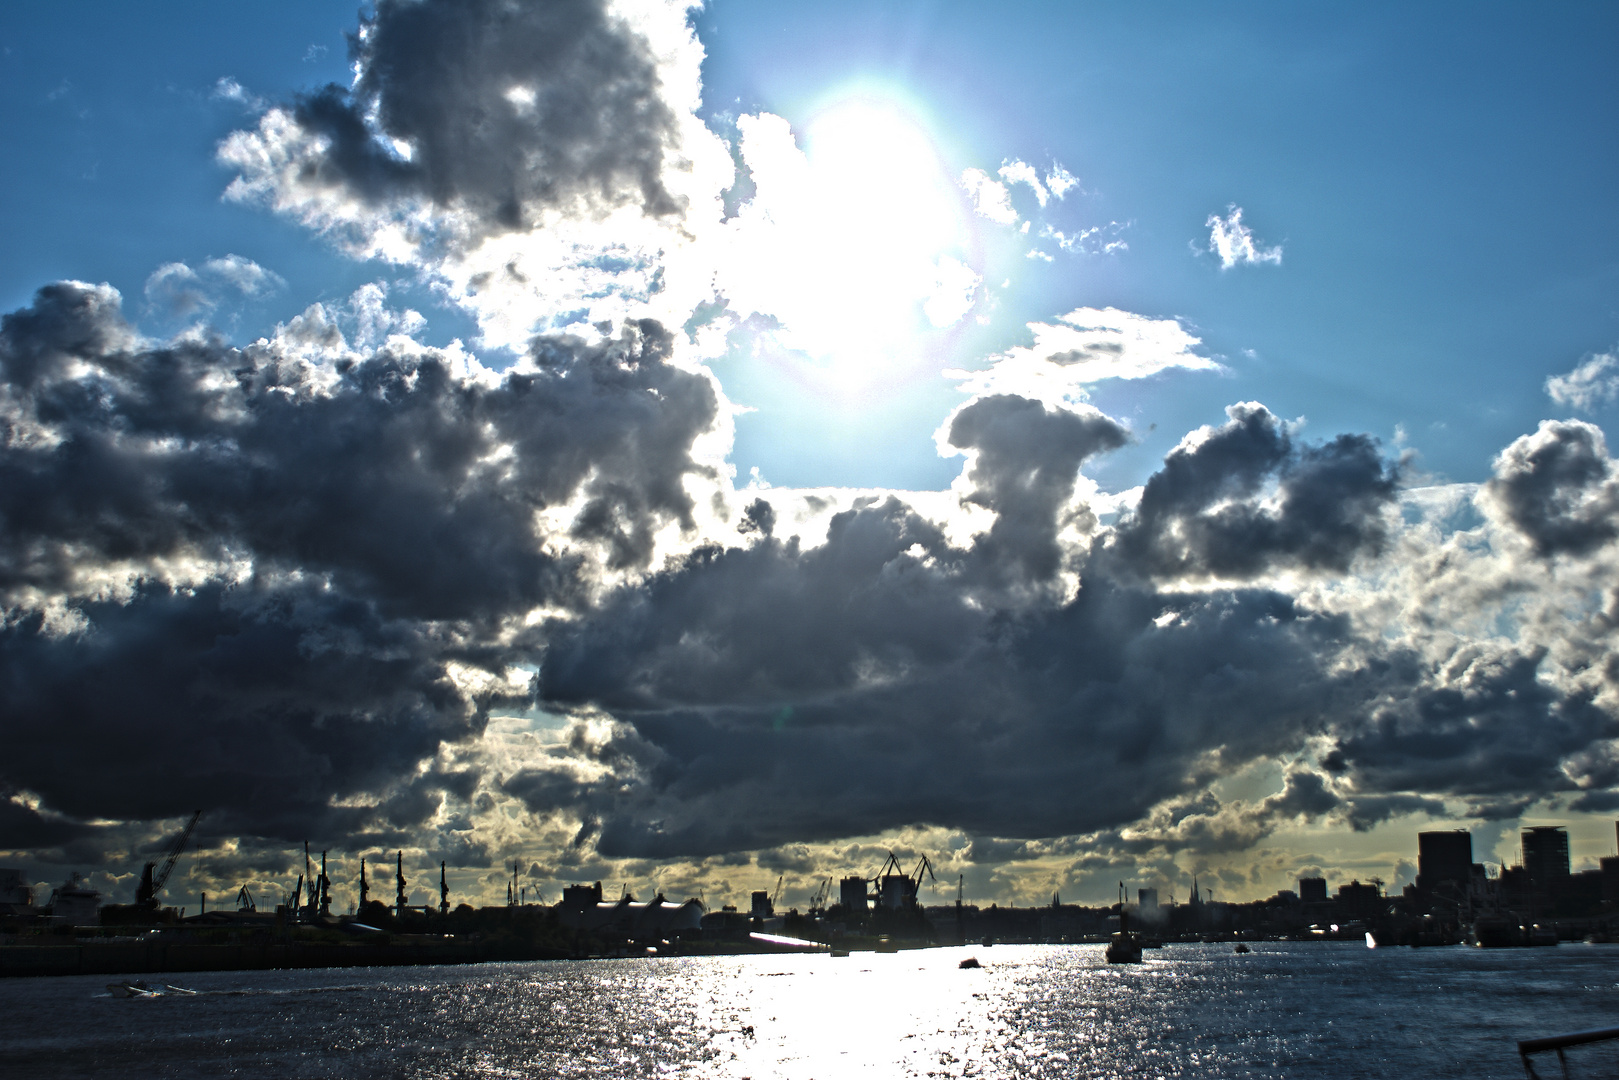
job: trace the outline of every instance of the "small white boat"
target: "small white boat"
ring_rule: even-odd
[[[149,998],[170,995],[193,996],[198,992],[194,990],[169,984],[156,986],[140,981],[126,980],[120,983],[110,983],[106,985],[110,996],[125,998]]]
[[[145,983],[126,980],[124,982],[107,984],[107,989],[110,996],[125,998],[148,998],[161,996],[161,991],[154,988]]]

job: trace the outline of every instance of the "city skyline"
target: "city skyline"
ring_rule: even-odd
[[[1608,441],[1619,404],[1619,215],[1612,10],[1365,7],[921,5],[448,0],[302,1],[254,11],[181,3],[112,12],[85,2],[0,14],[5,256],[0,272],[0,863],[50,885],[79,870],[116,901],[201,809],[172,897],[285,887],[303,844],[333,853],[333,883],[372,851],[447,870],[454,895],[492,904],[512,871],[544,896],[584,880],[731,898],[928,855],[950,897],[1103,901],[1122,879],[1167,894],[1195,876],[1229,899],[1259,899],[1304,876],[1411,883],[1419,831],[1468,828],[1476,862],[1510,863],[1522,827],[1567,825],[1576,869],[1612,852],[1619,797],[1619,472]]]

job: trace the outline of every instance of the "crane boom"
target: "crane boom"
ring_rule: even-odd
[[[137,903],[155,905],[158,896],[173,870],[178,859],[183,852],[203,812],[199,809],[193,815],[176,840],[168,849],[160,870],[155,863],[146,863],[136,896]]]
[[[161,869],[154,879],[155,892],[160,892],[164,886],[186,846],[203,812],[200,808],[193,815],[169,851]]]

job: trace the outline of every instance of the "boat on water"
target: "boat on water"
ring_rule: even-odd
[[[1120,930],[1111,936],[1105,951],[1105,959],[1108,964],[1142,963],[1142,945],[1139,934],[1131,932],[1128,927],[1128,912],[1121,883],[1121,897],[1119,907]]]
[[[154,985],[141,981],[125,980],[120,983],[108,983],[107,988],[109,995],[122,998],[149,998],[174,995],[185,996],[195,996],[197,991],[182,987],[166,984]]]

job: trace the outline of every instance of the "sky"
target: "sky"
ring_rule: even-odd
[[[1568,824],[1577,867],[1613,852],[1619,801],[1619,473],[1607,442],[1619,400],[1619,75],[1610,63],[1619,17],[1608,5],[830,4],[389,0],[367,7],[308,0],[271,6],[51,4],[0,12],[0,424],[0,796],[0,859],[48,886],[77,870],[118,899],[197,808],[205,815],[169,897],[291,891],[305,842],[330,853],[339,894],[368,858],[400,850],[420,889],[443,860],[457,898],[499,902],[512,869],[541,897],[574,880],[730,902],[777,883],[801,905],[823,879],[929,856],[941,880],[923,899],[1108,902],[1119,881],[1240,901],[1268,895],[1308,874],[1409,883],[1420,829],[1470,828],[1478,861],[1513,863],[1520,825]]]

